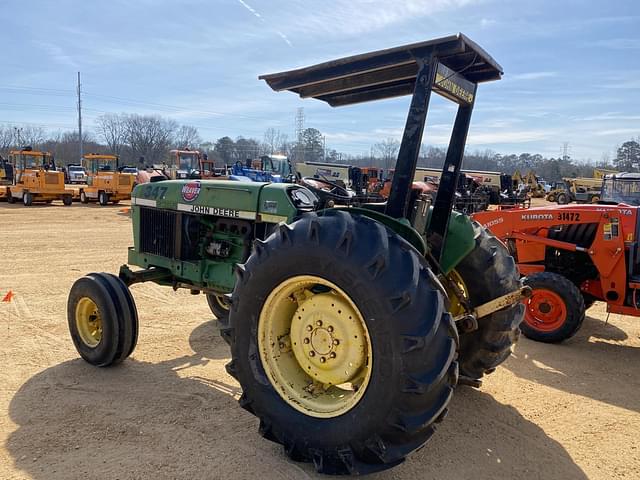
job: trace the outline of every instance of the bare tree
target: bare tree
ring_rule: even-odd
[[[264,149],[266,154],[284,153],[283,145],[287,140],[287,135],[282,133],[281,131],[271,127],[265,131],[264,136],[264,143],[265,147]]]
[[[374,145],[373,149],[377,153],[382,157],[383,162],[385,170],[389,170],[393,164],[397,156],[400,144],[398,140],[394,138],[387,138],[381,142]]]
[[[14,140],[14,127],[10,125],[0,125],[0,152],[6,153],[10,148],[13,144]]]
[[[96,122],[98,134],[106,143],[110,152],[117,155],[121,153],[122,148],[125,141],[126,129],[126,116],[122,115],[107,113],[97,118]]]
[[[145,116],[133,114],[126,117],[125,128],[125,142],[131,150],[132,155],[140,161],[148,165],[161,163],[172,143],[173,135],[177,128],[176,121],[164,119],[158,116]]]
[[[192,148],[198,148],[202,142],[202,138],[200,137],[198,129],[194,126],[182,125],[177,130],[175,133],[175,137],[173,141],[174,146],[179,149],[184,149],[185,147]]]
[[[14,138],[16,143],[21,143],[21,145],[17,145],[18,147],[27,146],[31,146],[34,148],[38,148],[44,143],[46,136],[46,132],[42,127],[34,126],[26,126],[19,128],[19,132]]]

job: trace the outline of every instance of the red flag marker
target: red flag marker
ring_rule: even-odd
[[[12,290],[9,290],[7,294],[3,297],[2,302],[8,303],[11,302],[14,296],[14,292],[13,294]]]

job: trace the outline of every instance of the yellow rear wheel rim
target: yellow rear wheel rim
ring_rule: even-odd
[[[98,307],[94,301],[87,297],[82,297],[77,303],[75,315],[77,330],[81,340],[89,347],[94,348],[100,343],[102,336],[102,319]]]
[[[465,314],[465,309],[460,300],[453,290],[454,289],[446,288],[450,301],[450,313],[454,318],[459,316]],[[448,275],[449,279],[455,284],[465,300],[469,301],[469,295],[467,286],[461,276],[456,270],[452,270]]]
[[[229,304],[225,301],[225,297],[221,295],[214,295],[214,300],[219,307],[224,310],[228,311],[231,309],[230,308]]]
[[[312,417],[329,418],[341,415],[353,408],[362,399],[370,380],[372,369],[372,346],[366,322],[355,304],[345,292],[333,283],[317,276],[297,276],[286,280],[277,286],[266,299],[260,314],[258,328],[258,346],[263,367],[271,383],[283,400],[293,408]]]

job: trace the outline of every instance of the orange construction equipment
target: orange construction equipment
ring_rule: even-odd
[[[85,204],[91,201],[97,201],[100,205],[104,206],[110,203],[116,204],[120,201],[130,199],[135,180],[135,174],[129,173],[124,173],[118,170],[119,164],[119,157],[116,155],[104,154],[85,154],[81,162],[87,171],[87,181],[88,185],[79,189],[80,201]]]
[[[607,302],[607,311],[640,317],[640,214],[640,174],[619,174],[605,177],[602,191],[602,200],[600,204],[555,206],[517,210],[489,211],[474,214],[473,218],[487,228],[507,245],[528,285],[534,292],[526,301],[525,319],[521,328],[526,337],[545,342],[558,342],[570,337],[578,331],[585,317],[585,310],[596,300]]]
[[[34,202],[41,202],[50,203],[54,200],[62,200],[66,207],[72,204],[73,191],[65,189],[64,172],[57,170],[54,158],[49,152],[33,151],[30,146],[19,150],[11,151],[9,155],[9,162],[16,166],[15,184],[10,186],[7,199],[11,203],[22,201],[25,206],[30,206]]]

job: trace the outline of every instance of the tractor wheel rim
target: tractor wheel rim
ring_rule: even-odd
[[[283,281],[270,294],[264,304],[260,314],[258,328],[258,346],[263,367],[273,387],[289,406],[309,416],[320,418],[332,418],[343,414],[353,408],[362,399],[370,380],[372,369],[372,346],[367,326],[363,316],[348,295],[336,285],[322,278],[314,276],[296,276]]]
[[[534,289],[531,296],[525,300],[525,322],[531,327],[537,330],[547,332],[556,330],[562,326],[566,321],[567,317],[567,308],[561,296],[551,290],[545,289]]]
[[[214,300],[219,307],[224,310],[228,311],[230,310],[230,306],[224,296],[220,295],[214,295]]]
[[[81,340],[90,348],[94,348],[100,343],[102,336],[102,321],[99,309],[94,301],[87,297],[82,297],[77,304],[75,314],[76,327]]]
[[[446,288],[446,290],[450,300],[450,307],[449,311],[454,318],[464,314],[465,313],[465,309],[460,300],[454,293],[452,289]],[[469,302],[469,294],[468,289],[464,281],[461,276],[456,270],[452,270],[448,275],[450,280],[455,283],[455,284],[462,294],[465,300]]]

